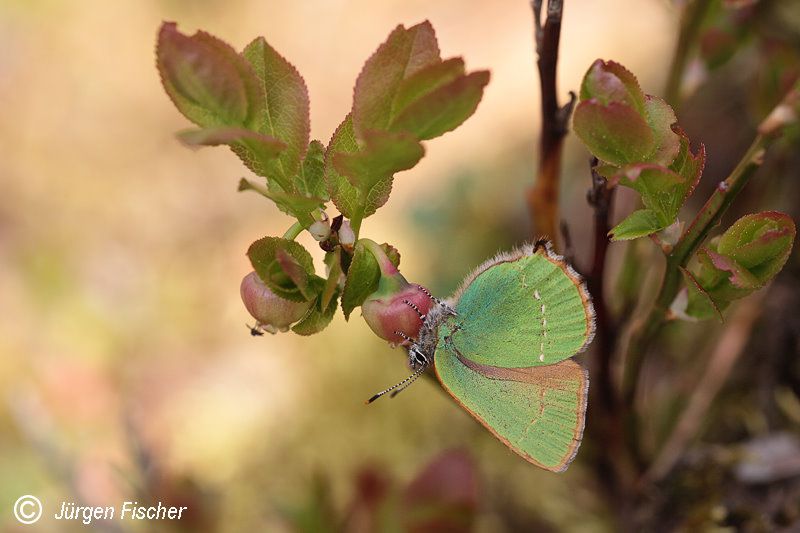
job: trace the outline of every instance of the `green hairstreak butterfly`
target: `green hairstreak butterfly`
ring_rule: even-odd
[[[564,471],[577,453],[584,427],[589,382],[586,370],[571,358],[586,348],[594,336],[594,312],[590,297],[579,275],[554,251],[546,240],[501,254],[483,264],[467,277],[453,297],[433,305],[424,317],[417,339],[408,339],[409,362],[415,370],[407,379],[372,397],[370,402],[390,391],[396,395],[432,365],[443,388],[465,409],[508,447],[533,464],[552,471]]]

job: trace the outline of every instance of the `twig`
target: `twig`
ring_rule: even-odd
[[[633,405],[637,391],[638,382],[646,351],[651,341],[667,320],[669,308],[678,292],[681,282],[681,268],[685,268],[689,260],[719,221],[733,201],[761,165],[766,149],[779,137],[786,125],[798,122],[797,108],[800,101],[800,81],[789,92],[783,100],[759,125],[758,134],[750,147],[727,179],[720,183],[666,258],[666,268],[658,296],[646,318],[633,328],[627,349],[622,390],[623,405],[627,410],[626,433],[632,453],[637,454],[635,411]]]
[[[691,49],[694,44],[703,19],[711,2],[710,0],[693,0],[685,7],[681,16],[680,31],[672,59],[664,93],[666,101],[675,107],[678,103],[683,77]]]
[[[592,187],[587,194],[587,200],[594,210],[594,232],[593,260],[587,276],[589,291],[592,296],[595,309],[597,326],[594,344],[595,359],[593,381],[597,396],[607,410],[612,411],[615,401],[615,397],[610,366],[615,336],[604,295],[604,279],[606,255],[609,243],[608,234],[610,228],[609,219],[613,204],[615,188],[609,187],[606,180],[594,170],[599,161],[593,157],[590,163],[591,170]]]
[[[623,400],[628,406],[632,403],[636,395],[637,384],[644,356],[650,341],[660,329],[666,320],[669,308],[678,292],[682,280],[681,270],[720,220],[727,209],[761,164],[765,149],[772,138],[758,135],[737,166],[727,179],[720,183],[666,259],[666,268],[657,298],[645,320],[635,327],[631,335],[625,360],[625,373],[623,383]]]
[[[744,351],[751,331],[760,314],[760,309],[763,293],[757,293],[736,307],[729,320],[727,326],[710,357],[704,373],[690,397],[687,406],[679,417],[678,421],[650,468],[643,477],[643,483],[657,482],[669,473],[690,441],[695,436],[703,421],[707,411],[727,379],[735,363]]]
[[[615,392],[611,369],[611,362],[616,336],[614,322],[611,318],[604,294],[605,263],[609,243],[610,215],[612,211],[615,188],[608,186],[608,182],[594,170],[599,161],[593,157],[590,161],[591,187],[587,193],[587,201],[594,209],[593,246],[592,262],[586,275],[589,291],[592,296],[596,315],[596,332],[591,354],[590,370],[592,385],[590,392],[591,418],[587,430],[591,432],[594,441],[602,444],[603,449],[596,456],[593,461],[598,479],[602,481],[607,497],[616,510],[623,529],[629,529],[632,487],[636,479],[633,458],[629,455],[624,442],[623,420]]]
[[[532,0],[531,5],[534,16],[534,25],[541,93],[542,125],[540,144],[540,156],[538,174],[534,184],[527,192],[527,201],[533,229],[535,235],[547,235],[557,244],[559,222],[558,207],[559,185],[563,139],[568,130],[568,122],[575,100],[575,94],[571,92],[569,102],[561,108],[558,103],[556,77],[563,5],[563,0],[547,0],[547,15],[543,25],[541,18],[543,0]]]

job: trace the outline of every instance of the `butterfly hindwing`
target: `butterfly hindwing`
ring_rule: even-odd
[[[499,257],[480,268],[465,283],[454,303],[461,329],[452,335],[452,343],[462,356],[476,363],[499,367],[516,368],[553,364],[573,356],[590,342],[594,331],[594,314],[590,299],[578,275],[563,260],[548,249],[542,248],[535,252],[529,247],[512,254]]]
[[[446,343],[441,343],[434,360],[436,373],[445,390],[474,417],[515,452],[532,463],[546,469],[559,472],[565,470],[576,454],[582,435],[585,419],[588,379],[586,371],[575,361],[567,360],[547,366],[523,368],[504,368],[481,365],[459,357]]]

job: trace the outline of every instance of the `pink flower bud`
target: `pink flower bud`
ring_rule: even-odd
[[[380,269],[380,278],[378,288],[362,303],[362,313],[366,321],[375,334],[391,343],[400,344],[406,341],[403,335],[413,339],[417,339],[424,317],[432,306],[432,300],[427,290],[418,285],[409,284],[396,268],[382,247],[373,241],[363,239],[361,240],[375,258]]]
[[[419,315],[425,315],[431,307],[432,301],[424,289],[417,285],[409,284],[398,274],[402,282],[397,285],[395,292],[381,293],[380,289],[371,295],[362,305],[362,313],[366,321],[375,334],[392,343],[402,344],[405,340],[398,331],[413,339],[417,339],[423,320]]]
[[[301,319],[307,312],[313,302],[294,302],[277,296],[269,289],[255,272],[251,272],[243,278],[240,289],[242,301],[250,314],[257,320],[257,325],[273,334],[279,331],[287,331],[291,325]]]

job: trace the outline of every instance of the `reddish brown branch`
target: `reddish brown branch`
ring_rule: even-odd
[[[593,209],[593,248],[592,261],[586,274],[587,285],[592,296],[596,315],[596,336],[591,348],[590,370],[592,386],[590,390],[590,417],[587,430],[591,434],[593,442],[602,447],[594,453],[593,463],[597,477],[606,491],[610,503],[615,508],[620,525],[625,529],[629,529],[632,488],[635,478],[635,469],[625,447],[623,421],[611,370],[611,361],[615,346],[616,326],[609,312],[604,293],[604,283],[606,259],[609,243],[608,234],[615,191],[595,170],[598,160],[594,158],[590,161],[592,185],[587,194],[587,200]]]
[[[607,181],[594,170],[599,160],[592,158],[591,165],[592,188],[588,191],[587,200],[594,210],[593,247],[593,256],[592,263],[587,275],[587,283],[593,298],[596,316],[596,334],[594,343],[593,382],[596,391],[595,396],[602,404],[605,411],[614,411],[616,400],[611,370],[611,360],[614,349],[615,327],[609,313],[604,294],[604,280],[606,256],[609,243],[608,233],[610,229],[610,215],[613,205],[615,188],[608,186]]]
[[[539,73],[541,92],[542,126],[540,141],[540,157],[537,177],[533,186],[528,190],[527,199],[534,235],[548,235],[557,245],[559,222],[558,206],[559,194],[559,182],[563,139],[568,130],[568,122],[575,100],[575,94],[570,92],[570,101],[561,108],[558,103],[556,78],[563,4],[563,0],[548,0],[546,19],[542,25],[541,14],[543,0],[531,0],[534,17],[536,48],[538,57],[537,64]]]

